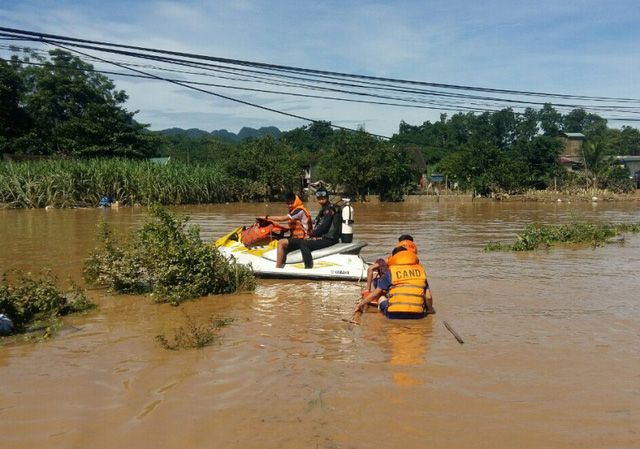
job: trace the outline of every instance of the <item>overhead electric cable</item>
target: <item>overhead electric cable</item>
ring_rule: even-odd
[[[621,117],[617,114],[628,114],[635,115],[640,113],[640,100],[631,98],[587,96],[487,88],[368,76],[238,60],[218,57],[103,42],[0,27],[0,37],[15,41],[43,42],[81,54],[86,58],[114,65],[137,74],[119,74],[126,76],[135,76],[164,81],[236,102],[298,119],[312,122],[316,120],[215,93],[195,86],[204,86],[280,95],[389,106],[441,110],[479,112],[495,112],[507,105],[522,108],[547,104],[549,98],[597,103],[593,104],[552,103],[554,107],[562,109],[580,109],[610,113],[608,120],[639,121],[634,117]],[[150,70],[179,73],[188,77],[203,76],[225,79],[234,83],[264,84],[288,88],[290,92],[252,87],[199,82],[191,79],[179,80],[153,74],[134,68],[141,65],[129,62],[118,62],[94,56],[69,47],[121,55],[127,58],[147,60],[156,63],[144,66]],[[539,101],[511,98],[507,96],[539,97]],[[312,95],[306,91],[326,92],[333,95]],[[180,66],[193,70],[178,70],[175,66]],[[482,92],[489,95],[479,95],[470,92]],[[334,125],[335,128],[351,129]],[[619,104],[596,104],[604,102]]]
[[[172,80],[147,73],[137,69],[120,65],[119,64],[103,60],[103,62],[113,64],[125,69],[149,76],[155,79],[165,81],[190,89],[242,104],[283,115],[314,123],[321,123],[322,121],[282,111],[253,103],[227,96],[189,85],[182,82]],[[89,56],[75,49],[67,48],[59,44],[51,44],[60,48],[87,56]],[[350,131],[358,131],[350,128],[331,124],[332,127]],[[369,135],[385,139],[389,139],[390,137],[367,132]],[[47,42],[44,38],[42,42]]]
[[[28,37],[34,40],[54,42],[59,40],[66,43],[90,44],[105,47],[120,48],[155,53],[221,62],[234,65],[266,68],[275,70],[311,74],[322,76],[336,76],[349,78],[380,81],[427,86],[447,89],[479,91],[519,95],[527,95],[545,97],[597,100],[606,100],[640,102],[640,99],[612,97],[584,96],[527,91],[523,91],[438,83],[360,75],[279,65],[247,61],[189,53],[120,44],[75,38],[16,29],[0,27],[0,34],[11,33]]]

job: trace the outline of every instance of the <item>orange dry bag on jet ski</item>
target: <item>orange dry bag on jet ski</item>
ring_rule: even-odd
[[[255,223],[249,229],[244,229],[241,233],[241,242],[246,246],[260,246],[265,245],[276,239],[282,238],[284,234],[289,229],[270,220],[261,218],[257,218]]]

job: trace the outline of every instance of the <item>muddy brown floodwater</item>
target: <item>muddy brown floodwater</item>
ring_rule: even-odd
[[[486,203],[467,200],[411,201],[400,204],[354,204],[356,239],[369,242],[363,253],[369,262],[389,253],[401,232],[413,234],[431,282],[437,314],[415,322],[389,321],[375,313],[365,313],[361,327],[347,323],[362,283],[260,280],[256,292],[205,298],[176,307],[153,304],[146,297],[106,296],[101,290],[90,291],[100,310],[64,319],[65,326],[55,338],[36,344],[0,346],[0,446],[10,448],[412,448],[640,448],[640,279],[640,235],[629,235],[623,243],[595,249],[556,248],[524,254],[482,252],[487,240],[512,241],[528,222],[561,223],[573,220],[640,222],[639,203]],[[111,210],[0,210],[0,272],[13,267],[35,270],[50,266],[59,277],[80,280],[83,261],[94,246],[94,230],[99,218],[104,216],[120,233],[134,228],[145,218],[143,208]],[[201,225],[202,237],[211,242],[238,224],[250,224],[255,216],[285,211],[282,204],[236,204],[180,208]],[[235,323],[223,329],[221,343],[201,350],[166,351],[153,338],[184,324],[184,313],[198,317],[235,317]],[[466,342],[461,346],[442,324],[448,321]]]

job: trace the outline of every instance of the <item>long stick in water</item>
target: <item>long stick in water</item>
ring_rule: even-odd
[[[361,323],[356,321],[355,319],[358,312],[357,311],[352,314],[351,318],[347,320],[348,319],[343,318],[342,320],[351,324],[361,325]],[[359,312],[362,314],[365,312]]]
[[[350,324],[360,325],[362,324],[356,321],[355,320],[355,316],[351,316],[353,317],[350,319],[342,318],[342,321],[346,322]]]
[[[443,321],[443,322],[445,326],[453,335],[457,341],[461,344],[465,343],[464,342],[463,340],[451,326],[445,321]]]

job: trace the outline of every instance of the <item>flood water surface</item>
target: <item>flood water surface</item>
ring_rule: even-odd
[[[347,324],[363,283],[292,280],[260,280],[255,292],[205,298],[176,307],[154,304],[144,296],[109,296],[99,289],[88,292],[101,308],[83,315],[67,317],[58,336],[40,343],[0,346],[0,444],[9,448],[256,448],[601,448],[637,448],[640,434],[640,310],[638,268],[640,261],[640,235],[628,235],[624,242],[596,249],[559,247],[527,254],[482,252],[488,240],[512,241],[531,222],[551,224],[579,221],[640,222],[638,203],[484,203],[467,200],[433,202],[410,201],[399,204],[355,204],[355,239],[369,242],[362,255],[370,262],[389,253],[402,233],[413,234],[432,288],[436,315],[415,321],[388,321],[375,312],[364,314],[361,325]],[[95,245],[95,227],[102,216],[122,234],[138,226],[146,218],[143,208],[123,208],[110,210],[0,211],[0,272],[13,267],[31,270],[50,268],[62,279],[80,280],[83,262]],[[237,204],[180,208],[200,225],[202,238],[211,242],[257,216],[284,212],[284,204]],[[185,325],[186,315],[203,321],[209,318],[234,318],[233,323],[222,330],[219,343],[200,350],[167,351],[154,339],[159,333],[171,337],[177,327]],[[446,320],[465,340],[460,345],[443,324]]]

